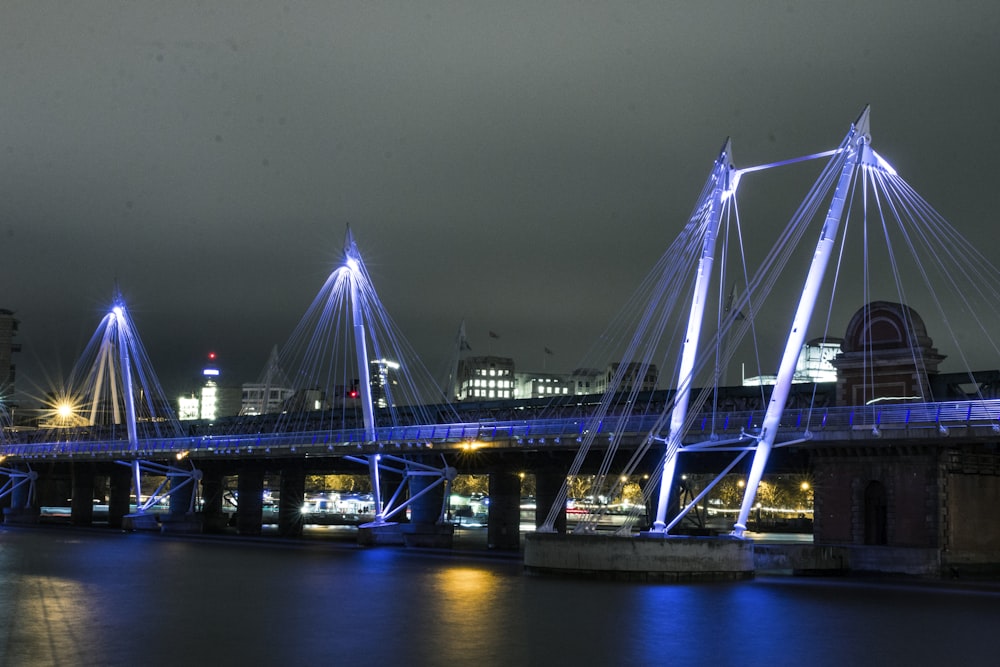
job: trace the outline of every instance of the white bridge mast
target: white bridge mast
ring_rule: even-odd
[[[870,150],[869,107],[866,107],[850,130],[844,149],[847,154],[805,282],[779,367],[777,377],[763,421],[738,518],[731,534],[739,538],[743,536],[769,454],[773,446],[784,408],[786,404],[797,362],[807,331],[824,273],[833,250],[847,196],[856,168],[864,158],[864,153]]]
[[[352,312],[352,319],[359,379],[359,399],[362,405],[366,442],[375,442],[376,435],[373,405],[362,304],[359,292],[359,273],[361,269],[360,255],[348,225],[345,242],[345,266],[348,271]],[[368,457],[369,474],[371,479],[375,512],[374,524],[384,524],[384,510],[381,496],[379,463],[380,455],[376,453]]]
[[[686,333],[682,348],[677,391],[675,395],[662,471],[656,517],[651,532],[666,534],[666,515],[689,403],[693,373],[703,321],[705,305],[713,267],[716,242],[720,225],[723,201],[735,191],[739,177],[733,165],[731,141],[727,139],[713,169],[714,186],[707,200],[700,205],[700,209],[709,208],[704,222],[706,229],[699,261]]]

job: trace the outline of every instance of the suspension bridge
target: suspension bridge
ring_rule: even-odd
[[[978,345],[1000,358],[990,336],[997,320],[998,270],[923,200],[873,148],[866,108],[837,148],[773,164],[737,169],[730,141],[726,141],[685,226],[609,329],[611,343],[599,353],[639,366],[669,369],[669,391],[646,392],[626,378],[630,364],[619,364],[604,395],[534,406],[517,417],[470,415],[461,404],[441,403],[439,388],[381,304],[349,228],[341,264],[331,274],[263,379],[267,397],[279,365],[293,393],[278,411],[245,417],[197,436],[186,433],[166,399],[119,290],[67,383],[64,398],[75,406],[73,424],[32,432],[6,428],[0,447],[7,521],[37,518],[37,490],[46,475],[64,479],[79,521],[87,522],[95,475],[109,477],[114,517],[130,527],[167,526],[151,509],[166,500],[176,525],[200,530],[209,515],[221,513],[221,477],[238,475],[240,533],[259,533],[264,470],[281,472],[279,523],[283,535],[300,535],[304,475],[307,470],[364,470],[372,481],[373,517],[362,528],[370,544],[395,540],[402,531],[416,544],[448,544],[447,497],[459,469],[491,474],[490,543],[499,548],[519,548],[517,469],[530,468],[538,479],[538,533],[526,546],[526,562],[540,569],[563,569],[564,553],[586,554],[597,523],[580,522],[572,535],[564,535],[568,479],[592,474],[594,493],[613,495],[621,480],[645,471],[644,501],[612,537],[629,546],[692,544],[668,539],[716,483],[750,461],[743,500],[725,543],[738,545],[735,572],[747,572],[745,541],[757,490],[774,452],[808,451],[815,472],[830,479],[817,489],[816,539],[885,546],[910,545],[979,563],[987,552],[950,521],[947,493],[960,496],[970,517],[985,511],[962,470],[985,486],[984,500],[1000,495],[1000,465],[993,455],[1000,433],[1000,399],[983,389],[959,340],[971,330]],[[767,254],[756,259],[745,250],[736,190],[751,173],[815,161],[824,165],[818,178]],[[810,333],[832,338],[838,314],[835,298],[853,278],[852,316],[839,357],[835,400],[821,406],[794,384],[797,359]],[[763,369],[760,333],[781,323],[786,334],[773,385],[763,386],[755,409],[726,410],[719,381],[738,349],[751,349]],[[931,390],[941,360],[911,302],[926,305],[939,321],[960,364],[953,384],[972,388],[954,396]],[[718,475],[682,508],[678,500],[677,466],[710,454]],[[904,500],[937,507],[940,515],[915,528],[902,521]],[[600,558],[579,570],[615,569],[620,552],[602,542]],[[792,314],[776,284],[803,286]],[[918,484],[935,490],[916,492],[899,470],[925,470]],[[790,268],[802,244],[809,258],[804,278]],[[1000,544],[1000,529],[980,530],[979,543]],[[820,227],[815,247],[801,243],[816,220]],[[647,572],[654,567],[636,557],[628,571]],[[144,494],[143,476],[162,480],[154,491]],[[903,278],[912,274],[925,289],[920,295]],[[842,507],[838,516],[820,516],[819,507]],[[347,388],[357,389],[358,401],[338,400]],[[387,359],[404,370],[390,379]],[[866,469],[844,451],[865,457]],[[845,231],[860,226],[858,243]],[[964,312],[961,326],[948,309]]]

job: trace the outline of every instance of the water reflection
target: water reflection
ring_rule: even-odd
[[[838,580],[776,578],[726,584],[653,585],[526,576],[518,560],[442,556],[391,548],[371,549],[275,541],[183,539],[168,536],[54,529],[10,529],[0,526],[0,663],[5,667],[27,665],[173,665],[184,663],[223,665],[454,665],[501,666],[703,664],[993,664],[992,628],[1000,624],[1000,592],[995,588],[965,589]]]
[[[433,632],[434,641],[428,642],[426,657],[436,656],[448,664],[467,664],[471,661],[488,659],[492,656],[505,654],[503,648],[505,633],[496,631],[498,620],[495,615],[502,607],[498,600],[505,589],[499,576],[490,570],[461,566],[445,566],[429,577],[427,590],[426,611],[422,622],[444,629],[446,632]]]
[[[86,647],[96,640],[101,642],[101,627],[95,621],[97,616],[89,602],[90,597],[82,584],[70,580],[38,575],[26,575],[8,583],[3,592],[5,603],[3,609],[8,634],[5,645],[5,661],[10,664],[63,665],[79,665],[88,663]]]

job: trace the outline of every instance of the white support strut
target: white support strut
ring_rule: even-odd
[[[732,531],[732,536],[743,537],[768,457],[773,446],[790,390],[799,354],[806,337],[808,327],[819,291],[834,245],[847,197],[856,168],[860,163],[870,138],[869,127],[869,110],[867,106],[851,129],[845,143],[846,157],[802,291],[761,428],[739,515]]]
[[[361,267],[356,246],[348,226],[345,244],[345,264],[349,274],[350,293],[355,344],[359,378],[359,396],[362,406],[366,441],[373,442],[376,436],[373,405],[363,312],[358,286]],[[380,474],[378,463],[380,455],[376,453],[368,457],[369,476],[371,480],[375,513],[374,524],[381,524],[385,521],[383,504],[381,496]]]
[[[651,532],[667,534],[666,515],[691,392],[692,376],[697,354],[705,307],[714,262],[716,242],[720,225],[724,197],[731,195],[736,186],[735,170],[733,166],[731,143],[727,138],[713,171],[714,186],[709,197],[702,251],[699,260],[686,333],[682,349],[678,375],[678,386],[674,401],[662,471],[656,517]]]

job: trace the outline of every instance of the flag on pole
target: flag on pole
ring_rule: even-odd
[[[554,352],[549,348],[548,347],[544,347],[544,350],[545,354],[550,355],[554,355]]]
[[[489,337],[495,339],[499,339],[500,337],[498,334],[491,330],[489,332]]]

